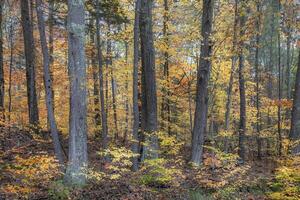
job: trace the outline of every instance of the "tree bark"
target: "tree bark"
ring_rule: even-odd
[[[300,152],[300,142],[299,144],[300,136],[300,52],[299,50],[298,61],[298,66],[296,75],[295,88],[293,102],[292,114],[291,123],[291,127],[290,131],[289,138],[291,141],[290,150],[292,154],[299,154]]]
[[[135,5],[135,11],[134,32],[134,45],[133,49],[134,53],[133,64],[133,98],[132,96],[133,107],[132,111],[133,117],[133,122],[132,133],[133,141],[132,139],[131,149],[134,154],[138,154],[139,152],[139,137],[138,133],[140,122],[139,107],[138,102],[139,92],[138,85],[139,77],[138,73],[139,69],[138,65],[139,63],[139,24],[140,10],[140,6],[141,0],[136,0]],[[134,156],[132,159],[132,170],[137,172],[138,168],[138,156]]]
[[[282,80],[282,76],[281,57],[281,39],[280,28],[278,31],[278,40],[277,38],[278,46],[278,109],[277,114],[278,120],[277,120],[278,138],[278,142],[277,140],[278,146],[277,144],[278,150],[278,155],[281,156],[282,152],[282,134],[281,125],[282,121],[281,114],[281,107],[282,91],[281,84]],[[278,10],[280,14],[281,12],[281,5],[280,0],[278,0]],[[280,19],[279,21],[279,27],[280,25]]]
[[[194,120],[194,125],[192,139],[192,150],[191,161],[194,165],[199,166],[202,162],[203,158],[202,157],[203,151],[204,137],[206,130],[207,121],[208,101],[208,83],[210,78],[212,50],[213,46],[211,39],[213,19],[213,14],[214,0],[203,0],[202,19],[202,24],[201,33],[203,40],[201,44],[201,51],[198,70],[197,79],[196,105]]]
[[[236,53],[237,39],[237,34],[238,16],[238,9],[237,11],[238,4],[238,0],[235,0],[235,10],[234,18],[233,37],[233,43],[232,45],[233,55],[231,59],[231,68],[229,84],[227,90],[226,113],[225,111],[225,130],[228,130],[230,125],[230,115],[232,98],[232,94],[233,82],[234,78],[235,70],[237,59]]]
[[[154,46],[153,42],[152,19],[152,0],[141,0],[140,26],[141,49],[142,61],[142,118],[143,123],[142,125],[142,129],[145,135],[145,144],[143,147],[143,155],[142,159],[153,159],[158,158],[158,139],[156,133],[158,129],[157,116],[157,101],[156,86],[155,63]]]
[[[259,84],[260,80],[259,63],[259,57],[260,33],[260,22],[261,24],[260,15],[260,3],[258,2],[256,2],[256,10],[258,17],[256,21],[256,40],[255,59],[255,69],[256,93],[256,108],[257,112],[256,117],[256,122],[257,142],[257,155],[258,159],[261,159],[262,155],[261,154],[261,141],[260,137],[261,123],[260,101],[260,91]]]
[[[96,56],[95,51],[96,50],[92,49],[91,61],[93,73],[93,85],[94,111],[95,112],[94,119],[96,127],[96,128],[95,132],[96,136],[100,136],[101,124],[100,104],[99,95],[100,95],[99,86],[99,73],[98,66],[96,60]],[[93,32],[92,31],[90,32],[91,42],[93,47],[96,47],[95,42],[95,36]],[[91,26],[94,26],[94,22],[95,21],[91,20]]]
[[[28,0],[22,0],[21,3],[21,15],[23,32],[24,42],[24,47],[26,62],[26,69],[27,91],[28,104],[29,118],[29,123],[32,125],[38,125],[39,121],[38,105],[37,100],[36,90],[35,71],[35,51],[33,34],[31,18],[30,19]]]
[[[43,14],[42,5],[41,0],[36,0],[36,6],[38,22],[38,27],[39,31],[43,57],[44,82],[45,89],[46,95],[46,103],[48,120],[50,127],[50,129],[54,146],[55,154],[59,162],[63,167],[64,164],[64,160],[60,142],[59,137],[57,126],[54,113],[53,96],[52,81],[50,73],[50,58],[46,39],[45,24]]]
[[[83,0],[68,0],[68,43],[69,47],[68,56],[69,73],[70,85],[70,107],[69,136],[69,161],[67,169],[66,178],[67,181],[72,184],[79,185],[85,184],[86,181],[85,170],[88,164],[87,151],[87,119],[86,115],[87,111],[86,98],[87,94],[86,87],[86,73],[85,50],[85,9]]]
[[[162,128],[166,127],[169,135],[171,134],[171,122],[170,98],[170,94],[169,89],[170,91],[169,70],[169,54],[168,50],[170,45],[169,42],[169,30],[168,26],[169,20],[169,5],[168,0],[164,0],[164,6],[163,25],[163,29],[164,45],[166,45],[166,52],[165,50],[164,54],[163,75],[165,81],[166,79],[166,84],[167,85],[162,88],[162,106],[161,110],[162,122]]]
[[[240,20],[239,18],[240,24],[240,28],[239,55],[239,82],[240,102],[240,114],[239,135],[239,152],[238,150],[239,157],[242,163],[245,161],[245,144],[246,124],[246,98],[245,89],[244,66],[245,59],[244,56],[244,42],[242,38],[244,37],[245,33],[246,13],[241,11],[245,9],[243,0],[241,2]]]
[[[103,59],[101,46],[100,33],[100,17],[99,8],[100,10],[99,0],[97,0],[96,3],[96,7],[97,11],[96,16],[96,36],[97,52],[98,66],[99,64],[98,70],[99,68],[99,76],[100,96],[101,110],[102,130],[102,146],[104,150],[106,150],[108,146],[108,134],[107,117],[107,113],[105,109],[104,92],[103,70]]]
[[[2,0],[0,3],[0,112],[2,112],[1,120],[5,121],[4,120],[5,117],[4,112],[5,109],[4,104],[5,91],[4,80],[4,76],[3,59],[3,35],[2,20],[4,1]]]

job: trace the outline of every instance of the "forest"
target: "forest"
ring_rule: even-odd
[[[0,0],[0,200],[44,200],[252,200],[300,200],[300,0]]]

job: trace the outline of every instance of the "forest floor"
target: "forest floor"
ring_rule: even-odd
[[[77,199],[138,200],[147,199],[151,200],[160,199],[193,199],[197,200],[222,199],[247,199],[251,200],[272,199],[269,194],[272,192],[272,185],[275,181],[275,173],[278,166],[278,162],[271,158],[258,161],[247,162],[246,164],[239,166],[233,163],[221,164],[212,157],[205,159],[205,165],[199,169],[195,169],[187,164],[180,155],[157,164],[162,166],[157,166],[154,163],[147,168],[143,167],[140,171],[134,173],[128,170],[121,159],[106,165],[100,165],[101,161],[99,153],[99,143],[97,140],[89,141],[89,158],[92,169],[88,172],[89,180],[87,185],[79,189],[74,189],[64,186],[61,174],[53,157],[52,141],[48,138],[33,135],[28,131],[21,130],[14,128],[0,127],[0,199]]]

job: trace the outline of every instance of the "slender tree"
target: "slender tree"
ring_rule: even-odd
[[[94,49],[92,49],[91,61],[93,73],[93,82],[94,108],[95,115],[94,116],[95,123],[96,127],[96,132],[95,130],[96,136],[100,136],[101,124],[100,104],[100,100],[99,99],[100,95],[99,86],[99,72],[96,58],[96,54]],[[94,34],[93,30],[90,30],[90,39],[93,47],[96,47],[95,36],[95,32]],[[91,20],[90,25],[92,28],[94,25],[94,20]]]
[[[208,103],[208,84],[210,76],[211,66],[211,61],[212,51],[213,45],[211,39],[213,20],[213,14],[214,0],[203,0],[202,17],[202,21],[201,34],[203,39],[201,45],[201,51],[198,69],[197,80],[196,105],[194,120],[194,124],[192,138],[192,151],[191,162],[197,166],[199,166],[202,162],[203,147],[204,141],[204,137],[206,130],[207,119]]]
[[[0,3],[0,112],[2,112],[2,118],[4,118],[4,90],[4,77],[3,60],[3,37],[2,18],[3,12],[4,0],[1,0]]]
[[[59,162],[62,166],[64,164],[64,160],[60,142],[59,137],[57,126],[54,113],[53,96],[52,82],[50,70],[50,59],[49,52],[46,39],[45,25],[43,13],[41,0],[36,0],[36,6],[38,22],[38,26],[40,37],[40,41],[42,49],[43,59],[44,81],[45,90],[46,94],[46,103],[48,120],[50,127],[51,134],[54,146],[56,156],[59,161]]]
[[[278,139],[277,144],[278,142],[278,154],[281,155],[282,153],[282,127],[281,129],[282,124],[281,109],[282,91],[282,75],[281,56],[281,40],[280,25],[281,21],[279,18],[279,29],[277,34],[278,52],[278,105],[277,116],[278,118],[277,123]],[[281,13],[281,5],[280,0],[278,0],[278,12]]]
[[[108,134],[107,117],[107,113],[105,108],[104,91],[103,71],[103,58],[101,45],[100,34],[100,15],[99,11],[100,7],[99,0],[96,0],[96,39],[97,51],[97,55],[99,75],[100,98],[101,110],[102,130],[102,145],[103,149],[107,149],[108,145]]]
[[[230,78],[227,90],[226,113],[225,111],[225,130],[227,130],[229,129],[230,121],[230,113],[231,109],[232,93],[233,83],[236,65],[237,59],[236,53],[237,39],[237,35],[238,17],[238,0],[235,0],[234,11],[234,17],[233,36],[232,49],[233,55],[231,58],[231,65]]]
[[[86,74],[85,51],[85,8],[83,0],[68,0],[68,46],[69,44],[68,58],[70,86],[70,100],[69,143],[69,159],[66,176],[67,181],[72,184],[78,185],[84,184],[86,180],[85,171],[88,163],[87,152],[87,121],[86,114],[87,110],[86,99],[87,94],[86,87]]]
[[[136,0],[135,5],[135,11],[134,32],[134,45],[133,49],[134,53],[133,64],[133,99],[132,97],[133,107],[132,111],[133,117],[132,138],[133,138],[131,146],[131,149],[133,153],[138,154],[139,150],[139,138],[138,133],[140,121],[139,118],[139,111],[138,100],[139,94],[138,87],[139,77],[138,73],[139,69],[138,65],[139,63],[139,25],[140,5],[140,0]],[[139,157],[135,156],[132,159],[132,170],[137,172],[138,168],[138,158]]]
[[[33,125],[38,125],[39,121],[38,105],[37,100],[36,88],[35,61],[34,40],[33,36],[32,23],[30,14],[29,9],[29,4],[28,0],[22,0],[21,3],[21,16],[23,32],[24,42],[24,47],[26,63],[26,69],[27,91],[28,104],[29,118],[29,123]]]
[[[261,159],[261,141],[260,137],[261,123],[260,101],[260,77],[259,64],[260,44],[260,25],[261,21],[260,18],[261,13],[260,8],[260,2],[256,2],[256,10],[258,17],[257,15],[256,26],[256,35],[255,54],[255,73],[256,89],[256,108],[257,112],[256,117],[256,122],[257,142],[257,147],[258,159]]]
[[[245,83],[244,73],[245,68],[244,43],[245,42],[243,38],[245,34],[245,25],[246,21],[245,2],[244,0],[241,0],[241,4],[240,6],[241,8],[239,13],[240,17],[239,18],[240,28],[239,39],[240,37],[239,46],[239,56],[238,54],[239,60],[239,83],[240,103],[240,114],[239,135],[239,149],[238,153],[242,163],[243,162],[245,161],[245,144],[246,124],[246,104]]]
[[[169,135],[171,134],[171,120],[170,99],[170,94],[169,89],[170,91],[169,70],[169,48],[170,44],[169,37],[170,33],[169,32],[169,24],[168,26],[169,20],[169,4],[168,0],[164,0],[164,6],[163,25],[163,29],[164,45],[166,45],[166,49],[164,53],[163,74],[163,76],[167,83],[167,85],[163,87],[162,94],[162,106],[161,111],[162,123],[162,127],[166,127]]]

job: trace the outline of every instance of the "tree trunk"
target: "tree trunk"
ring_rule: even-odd
[[[135,7],[135,11],[134,32],[134,45],[133,49],[134,53],[133,64],[133,97],[132,99],[133,103],[133,107],[132,111],[133,115],[133,122],[132,133],[133,141],[132,139],[131,149],[134,154],[138,154],[139,152],[139,138],[138,133],[140,122],[139,108],[138,101],[139,93],[138,84],[139,74],[138,76],[139,66],[138,68],[139,60],[139,27],[140,7],[140,0],[136,0]],[[132,170],[137,172],[138,168],[138,156],[134,156],[132,159]]]
[[[94,111],[95,112],[94,119],[96,127],[95,134],[100,137],[101,124],[100,105],[99,94],[100,96],[99,87],[99,73],[98,66],[96,60],[96,56],[95,51],[96,50],[92,49],[91,61],[93,73],[93,85]],[[95,36],[93,32],[91,30],[90,34],[92,46],[95,47]],[[91,26],[94,26],[94,21],[92,19],[91,23]]]
[[[114,76],[114,70],[112,64],[112,44],[111,39],[108,39],[107,42],[107,51],[106,62],[107,66],[110,66],[111,80],[112,104],[113,109],[114,127],[114,140],[117,141],[118,139],[118,128],[117,115],[117,111],[116,94],[116,84]],[[108,36],[110,33],[110,25],[108,25]]]
[[[213,47],[211,39],[213,19],[213,14],[214,0],[203,0],[203,7],[202,12],[203,10],[202,21],[202,28],[201,33],[203,40],[201,44],[201,51],[198,70],[197,79],[196,105],[194,121],[194,124],[192,140],[192,153],[191,162],[197,166],[199,166],[202,162],[203,147],[204,141],[204,137],[206,130],[207,119],[208,101],[208,83],[210,78],[211,64],[212,49]]]
[[[60,164],[63,166],[64,162],[64,160],[60,142],[59,137],[57,126],[54,114],[53,95],[52,84],[52,80],[50,74],[50,58],[46,39],[45,24],[44,20],[42,7],[41,2],[41,0],[36,0],[36,4],[38,23],[38,27],[39,31],[43,57],[44,82],[45,89],[46,95],[46,103],[48,120],[50,127],[50,129],[54,146],[55,154]]]
[[[282,77],[281,60],[281,39],[280,28],[278,31],[278,40],[277,38],[278,46],[278,108],[277,115],[278,119],[277,123],[278,133],[278,142],[277,140],[278,146],[277,144],[278,150],[278,155],[281,156],[282,152],[282,145],[281,120],[281,108],[282,90],[281,85]],[[278,0],[278,8],[279,14],[281,11],[281,5],[280,0]],[[279,27],[280,25],[280,19],[279,21]]]
[[[245,59],[244,56],[244,41],[240,39],[239,44],[240,42],[239,47],[240,48],[239,55],[239,82],[240,102],[240,115],[239,136],[239,149],[238,153],[242,163],[245,161],[245,144],[246,124],[246,96],[245,91],[244,66]],[[241,3],[240,19],[240,38],[243,38],[245,33],[246,14],[243,12],[245,9],[243,6],[243,0]]]
[[[295,87],[293,102],[292,115],[291,122],[291,126],[289,138],[290,139],[292,143],[290,147],[291,153],[294,154],[299,154],[300,152],[300,142],[299,144],[300,136],[300,52],[299,50],[298,61],[298,67],[296,76]]]
[[[237,38],[238,12],[237,8],[238,6],[238,0],[235,0],[235,13],[234,18],[233,37],[233,43],[232,45],[233,55],[231,59],[232,63],[231,64],[231,68],[229,84],[227,90],[227,99],[226,103],[225,122],[225,130],[228,130],[230,125],[230,113],[231,109],[232,93],[233,83],[235,71],[235,68],[237,60],[236,52]]]
[[[3,59],[3,35],[2,20],[4,1],[2,0],[0,3],[0,111],[2,116],[0,116],[1,120],[5,121],[4,120],[5,115],[4,112],[5,108],[4,107],[4,95],[5,97],[4,91],[5,93],[4,84],[4,76]]]
[[[88,163],[87,152],[87,116],[86,118],[87,111],[86,98],[87,94],[86,87],[86,73],[85,50],[85,9],[83,0],[68,0],[68,44],[69,48],[68,59],[69,70],[70,88],[70,107],[69,136],[69,161],[66,175],[66,179],[69,183],[79,185],[85,184],[86,180],[85,172]]]
[[[127,143],[128,134],[129,120],[129,102],[128,95],[126,95],[125,104],[125,130],[124,132],[123,143],[125,147]],[[128,63],[128,43],[126,40],[125,45],[125,58],[126,66]],[[128,84],[129,79],[129,75],[127,72],[126,74],[125,91],[129,92],[129,82]],[[126,29],[126,24],[125,27]]]
[[[54,41],[53,37],[54,33],[54,0],[50,0],[49,3],[49,37],[49,47],[50,71],[50,76],[52,83],[53,81],[53,73],[54,69],[53,68],[53,64],[54,58],[53,60],[54,46]],[[54,94],[55,96],[54,89],[55,88],[52,88],[52,92],[53,110],[55,109],[55,99]]]
[[[170,105],[170,94],[169,89],[170,91],[169,72],[169,51],[168,53],[169,45],[169,30],[168,26],[169,20],[169,9],[168,0],[164,0],[164,8],[163,25],[163,29],[164,45],[166,45],[166,52],[165,50],[164,55],[163,74],[164,80],[166,80],[166,84],[167,85],[162,88],[162,105],[161,110],[162,124],[162,128],[166,127],[169,135],[171,134],[171,125],[170,118],[171,120]]]
[[[257,142],[257,155],[258,159],[261,159],[261,141],[260,137],[261,123],[260,103],[260,91],[259,84],[260,80],[259,63],[259,57],[260,33],[260,22],[261,24],[260,15],[260,3],[258,2],[256,2],[256,10],[258,17],[258,18],[256,21],[256,40],[255,59],[255,69],[256,93],[256,108],[257,112],[256,117],[256,122]]]
[[[99,8],[100,10],[99,0],[97,0],[96,3],[97,12],[96,15],[96,36],[97,50],[97,54],[99,74],[100,97],[101,109],[102,130],[102,146],[104,150],[106,150],[108,146],[108,133],[107,118],[107,114],[105,110],[104,91],[103,72],[103,59],[101,46],[100,33],[100,17]]]
[[[142,111],[142,121],[144,122],[142,126],[145,136],[145,144],[143,147],[143,155],[142,159],[153,159],[158,158],[158,139],[156,135],[156,131],[158,130],[157,117],[157,100],[156,87],[155,64],[155,60],[153,39],[152,22],[152,0],[141,0],[140,26],[141,49],[142,61]]]
[[[24,46],[26,62],[26,69],[27,91],[28,104],[29,118],[29,123],[32,125],[38,125],[39,121],[38,105],[37,100],[36,90],[35,75],[35,57],[33,32],[32,27],[32,23],[30,18],[28,0],[22,0],[21,3],[21,15],[23,32],[24,42]]]
[[[8,120],[9,126],[11,121],[12,101],[12,97],[11,93],[12,85],[12,70],[13,66],[14,44],[13,36],[14,30],[12,22],[11,22],[9,30],[9,40],[10,54],[9,71],[9,77],[8,94]]]

